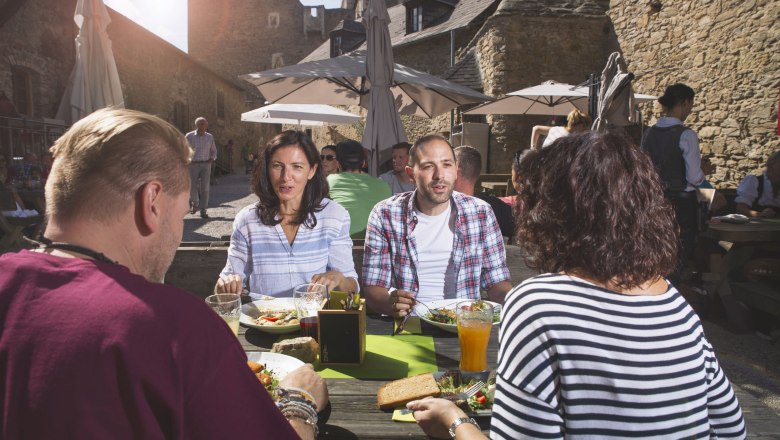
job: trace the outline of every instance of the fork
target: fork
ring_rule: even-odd
[[[454,401],[457,400],[466,400],[474,395],[478,392],[485,386],[484,382],[480,380],[474,383],[461,392],[454,394],[445,396],[441,396],[441,398]],[[413,412],[412,410],[405,408],[398,411],[401,415],[405,415]]]
[[[430,307],[426,304],[419,300],[415,299],[415,304],[419,304],[426,308],[431,314],[433,316],[441,315],[443,316],[446,315],[442,312],[436,309]]]

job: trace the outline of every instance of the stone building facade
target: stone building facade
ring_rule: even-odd
[[[109,8],[111,20],[107,30],[112,46],[127,108],[138,109],[161,117],[176,125],[183,133],[192,130],[195,116],[205,116],[210,122],[210,129],[220,146],[232,138],[239,147],[245,143],[258,143],[268,128],[240,122],[240,113],[247,110],[242,86],[234,79],[229,79],[204,66],[177,48]],[[73,20],[77,0],[50,1],[40,0],[0,3],[0,9],[16,2],[18,8],[3,10],[4,14],[0,20],[0,92],[4,92],[15,104],[25,123],[32,127],[55,117],[75,60],[75,40],[78,30]],[[33,137],[26,133],[8,138],[6,131],[2,147],[12,149],[14,157],[30,149],[40,155],[50,144],[53,138]],[[241,159],[236,156],[236,167]]]
[[[675,82],[684,82],[696,91],[694,108],[686,123],[699,134],[702,153],[717,167],[710,179],[721,187],[735,187],[746,174],[762,172],[767,156],[780,149],[780,139],[778,135],[778,94],[780,90],[780,0],[695,0],[679,2],[611,0],[608,14],[614,27],[615,38],[632,72],[636,74],[635,89],[660,96],[666,86]],[[647,108],[644,119],[653,124],[658,114]]]

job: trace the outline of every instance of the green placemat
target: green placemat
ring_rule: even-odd
[[[432,336],[412,335],[401,335],[397,336],[381,335],[366,335],[366,351],[363,364],[359,366],[322,367],[319,363],[314,365],[315,369],[324,378],[385,379],[389,380],[402,378],[424,373],[437,371],[434,344]]]

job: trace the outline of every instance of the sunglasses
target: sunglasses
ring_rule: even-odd
[[[335,159],[335,156],[333,155],[320,155],[321,160],[324,160],[331,161]]]

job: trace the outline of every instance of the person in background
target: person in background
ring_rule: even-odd
[[[349,139],[336,144],[336,156],[341,172],[327,177],[329,189],[329,197],[347,210],[350,217],[350,236],[354,239],[364,239],[368,217],[375,204],[392,196],[390,189],[385,181],[361,172],[362,156],[362,145],[357,141]]]
[[[379,178],[385,181],[389,185],[393,195],[405,192],[412,191],[416,188],[414,180],[405,170],[408,165],[409,151],[412,145],[407,142],[402,142],[392,146],[392,161],[393,169],[380,175]]]
[[[39,167],[38,159],[37,155],[31,152],[26,152],[23,156],[23,161],[15,166],[12,177],[18,182],[20,187],[25,187],[30,178],[30,176],[33,169]]]
[[[193,155],[192,162],[190,166],[191,190],[190,201],[190,214],[195,214],[200,208],[200,214],[202,218],[209,218],[207,212],[209,197],[212,165],[216,159],[217,155],[217,149],[212,135],[206,131],[208,127],[208,121],[203,117],[199,117],[195,120],[196,130],[186,133],[186,138],[190,145],[193,151]]]
[[[627,140],[617,135],[591,132],[566,137],[522,162],[516,221],[519,237],[528,253],[529,265],[543,273],[520,284],[507,295],[500,328],[497,376],[490,439],[553,438],[745,438],[745,426],[740,405],[702,329],[700,320],[677,290],[664,277],[676,266],[677,242],[674,232],[674,213],[664,199],[661,183],[649,158]],[[451,402],[443,399],[422,399],[407,404],[426,433],[438,436],[465,414]],[[482,438],[476,425],[458,422],[455,433],[457,439]]]
[[[420,138],[410,150],[406,173],[414,178],[417,189],[391,197],[377,204],[370,214],[366,233],[362,276],[367,304],[376,312],[401,318],[410,313],[417,297],[420,301],[456,298],[478,299],[481,295],[480,289],[485,289],[489,300],[501,303],[511,286],[504,244],[498,224],[490,206],[482,200],[453,191],[457,173],[457,161],[451,145],[443,136],[432,134]]]
[[[320,153],[320,157],[324,174],[325,174],[326,178],[332,174],[337,174],[339,171],[339,163],[336,156],[336,145],[327,145],[321,149]]]
[[[278,407],[246,364],[246,354],[227,324],[195,295],[161,283],[182,238],[183,220],[188,210],[190,177],[188,167],[192,153],[188,143],[175,127],[154,116],[127,109],[100,109],[77,122],[51,147],[56,159],[46,189],[48,223],[39,248],[0,255],[0,396],[0,430],[5,438],[245,438],[247,434],[266,439],[316,438],[316,409],[328,403],[327,387],[309,364],[299,368],[286,377],[279,385],[312,398],[313,404],[304,403],[308,416],[300,412],[300,402],[287,398]]]
[[[245,143],[241,150],[242,159],[245,164],[245,174],[251,174],[254,169],[254,156],[251,152],[249,145],[249,143]]]
[[[683,124],[692,111],[695,93],[693,89],[684,84],[678,83],[667,87],[664,94],[657,100],[663,108],[665,116],[660,118],[655,125],[648,129],[640,146],[650,157],[662,181],[665,196],[674,207],[681,240],[678,269],[673,276],[675,280],[680,276],[683,266],[692,258],[696,243],[696,237],[698,233],[698,202],[696,188],[705,181],[705,176],[701,168],[701,157],[698,138],[695,132]]]
[[[352,241],[349,236],[350,224],[349,214],[342,206],[326,197],[328,188],[319,160],[319,153],[306,132],[287,130],[274,137],[261,152],[258,165],[253,178],[252,187],[259,201],[242,209],[235,218],[226,264],[215,286],[215,293],[241,293],[245,285],[250,292],[279,297],[292,297],[294,288],[298,285],[311,282],[325,284],[329,290],[358,292],[358,283],[352,253]]]
[[[568,115],[565,127],[555,126],[534,126],[532,130],[531,149],[538,149],[538,145],[539,139],[542,135],[546,136],[542,144],[542,148],[548,147],[557,139],[568,135],[572,133],[578,133],[587,130],[591,127],[592,120],[589,116],[574,108]]]
[[[43,155],[41,167],[42,173],[42,178],[45,185],[45,180],[47,180],[52,168],[54,159],[52,154],[49,152],[47,152]]]
[[[776,151],[770,155],[766,163],[766,169],[761,176],[749,175],[744,178],[740,183],[737,189],[737,196],[735,199],[737,213],[750,217],[773,218],[777,217],[780,210],[780,151]]]
[[[513,159],[511,173],[511,180],[515,195],[512,195],[504,197],[499,197],[500,200],[512,207],[514,207],[516,203],[516,195],[519,190],[520,176],[519,172],[522,162],[535,155],[540,150],[530,149],[520,150],[514,154]]]
[[[512,237],[514,233],[514,222],[511,206],[495,196],[483,194],[475,195],[475,186],[480,177],[481,165],[481,154],[476,148],[469,146],[461,146],[454,149],[455,154],[458,166],[458,176],[455,182],[454,190],[469,196],[473,196],[488,203],[491,207],[500,227],[502,236],[507,237]]]

